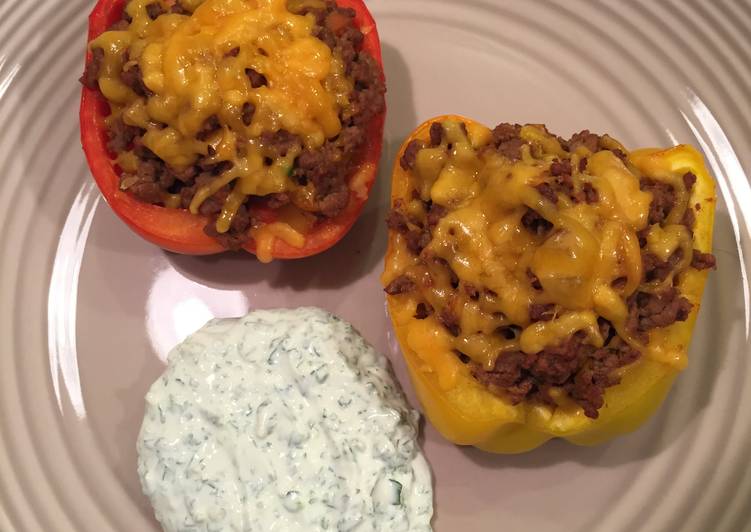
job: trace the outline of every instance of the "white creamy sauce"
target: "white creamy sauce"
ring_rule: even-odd
[[[432,495],[430,471],[417,443],[418,414],[409,408],[384,356],[376,352],[349,324],[318,308],[303,308],[291,310],[256,311],[240,319],[213,320],[172,350],[165,373],[154,383],[146,397],[146,411],[138,442],[139,472],[144,493],[149,497],[164,531],[357,531],[431,531]]]

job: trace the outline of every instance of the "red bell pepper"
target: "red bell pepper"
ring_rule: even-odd
[[[133,230],[145,239],[167,250],[183,254],[202,255],[218,253],[226,250],[217,241],[205,234],[203,229],[209,221],[207,217],[191,214],[187,209],[172,209],[141,202],[119,188],[119,177],[106,146],[108,138],[105,119],[109,112],[109,105],[100,92],[84,87],[82,91],[80,114],[81,141],[91,172],[106,201],[118,216]],[[377,174],[377,166],[381,154],[385,110],[373,119],[367,128],[367,141],[364,146],[360,164],[352,173],[351,177],[358,174],[359,169],[367,168],[366,175],[361,175],[364,194],[350,193],[349,203],[339,215],[316,223],[306,236],[304,247],[296,248],[279,239],[274,240],[273,258],[286,259],[301,258],[317,254],[336,244],[350,229],[362,211]],[[337,0],[338,6],[351,8],[356,12],[355,23],[364,34],[363,49],[383,68],[379,38],[374,19],[362,0]],[[120,19],[127,0],[99,0],[89,16],[88,41],[93,40]],[[264,208],[262,219],[267,222],[273,222],[276,216],[272,209]],[[243,247],[249,252],[255,253],[255,242],[250,238]],[[88,61],[91,52],[86,53]]]

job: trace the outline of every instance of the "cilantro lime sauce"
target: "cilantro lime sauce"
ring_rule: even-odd
[[[358,531],[431,531],[432,495],[430,471],[417,443],[417,413],[409,408],[384,356],[380,355],[347,323],[316,307],[285,310],[255,311],[240,319],[212,320],[170,352],[167,369],[147,393],[145,415],[138,442],[139,470],[144,493],[148,496],[165,531]]]

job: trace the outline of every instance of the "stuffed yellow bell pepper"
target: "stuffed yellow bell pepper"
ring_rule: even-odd
[[[467,118],[442,115],[419,126],[401,147],[392,177],[392,208],[388,216],[389,242],[383,277],[389,312],[417,394],[430,421],[449,441],[500,453],[523,453],[556,436],[583,445],[594,445],[636,428],[658,408],[679,372],[686,366],[688,348],[708,271],[716,266],[711,247],[715,195],[714,184],[699,153],[689,146],[629,151],[612,137],[583,131],[566,140],[551,134],[541,125],[501,124],[492,130]]]

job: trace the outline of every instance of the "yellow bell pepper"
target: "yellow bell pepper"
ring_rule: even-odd
[[[556,405],[524,401],[515,405],[500,394],[493,393],[476,380],[451,347],[452,336],[432,317],[420,319],[415,318],[416,294],[387,295],[388,310],[413,384],[427,418],[445,438],[459,445],[470,445],[494,453],[521,453],[532,449],[553,438],[563,438],[577,445],[595,445],[635,429],[651,416],[665,398],[676,376],[686,365],[687,353],[708,272],[689,268],[680,275],[678,289],[694,306],[688,318],[663,328],[653,329],[638,361],[617,370],[621,382],[606,389],[603,405],[596,420],[586,416],[580,406],[566,397],[556,397]],[[440,153],[425,151],[420,168],[427,176],[418,176],[403,169],[399,162],[411,140],[418,139],[428,144],[430,125],[435,122],[464,122],[465,132],[473,148],[480,148],[490,140],[490,129],[463,117],[448,115],[431,119],[418,127],[406,140],[399,151],[392,175],[391,201],[407,206],[419,192],[425,200],[427,193],[458,205],[472,192],[472,180],[460,175],[444,179],[444,172],[434,179],[444,161]],[[697,207],[692,246],[702,252],[711,252],[714,209],[716,199],[714,182],[705,167],[702,156],[691,146],[680,145],[666,149],[641,149],[627,154],[631,168],[648,176],[680,176],[689,171],[697,177],[688,204]],[[385,287],[418,259],[408,251],[405,239],[396,231],[390,230],[382,282]],[[522,138],[536,140],[547,152],[554,153],[561,148],[543,129],[526,126],[522,133]]]

